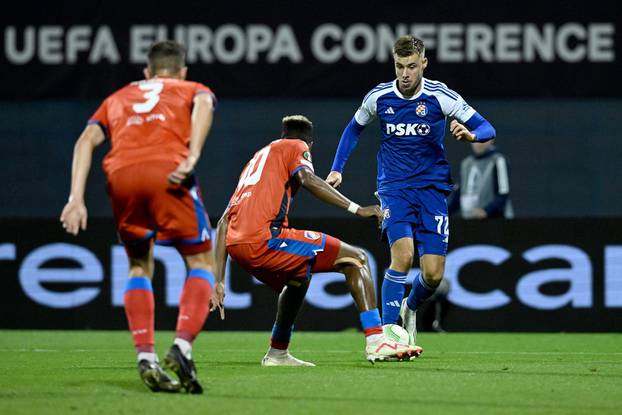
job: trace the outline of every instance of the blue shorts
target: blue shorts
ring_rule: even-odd
[[[395,190],[380,190],[378,194],[384,214],[384,219],[382,225],[382,240],[388,240],[390,246],[399,239],[405,237],[413,238],[416,242],[419,255],[431,254],[445,256],[447,251],[449,232],[449,223],[446,193],[433,187],[419,188],[410,188]]]

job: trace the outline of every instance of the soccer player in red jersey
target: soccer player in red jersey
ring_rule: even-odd
[[[283,118],[281,139],[275,140],[255,153],[242,172],[236,189],[223,216],[218,223],[216,249],[217,274],[216,282],[223,283],[227,254],[244,269],[279,293],[278,307],[269,349],[262,361],[262,366],[315,366],[290,355],[288,348],[294,322],[306,294],[312,273],[334,271],[343,273],[360,313],[360,319],[367,341],[366,350],[369,361],[409,358],[419,354],[421,350],[415,347],[396,343],[384,336],[375,297],[375,292],[365,252],[321,232],[288,228],[288,214],[293,196],[301,186],[323,201],[345,209],[361,217],[376,217],[379,221],[383,215],[378,205],[362,207],[351,201],[314,174],[310,150],[313,140],[313,125],[305,116],[296,115]],[[220,294],[215,305],[222,306],[222,294]]]
[[[131,83],[106,98],[91,118],[75,145],[72,169],[71,192],[60,219],[67,232],[76,235],[80,229],[86,230],[87,210],[84,201],[85,187],[94,149],[108,137],[112,146],[102,163],[119,236],[129,258],[129,277],[124,297],[125,311],[137,354],[140,377],[151,390],[175,392],[183,388],[190,393],[202,393],[191,354],[192,342],[201,330],[208,315],[211,296],[224,288],[215,284],[215,261],[211,246],[209,221],[193,171],[211,127],[216,98],[209,88],[199,83],[186,81],[185,49],[174,41],[162,41],[152,45],[148,54],[148,66],[144,69],[145,80]],[[153,241],[159,244],[174,246],[183,257],[189,272],[181,295],[175,340],[165,359],[165,366],[177,373],[180,382],[170,377],[160,366],[154,350],[154,300],[151,282],[154,270]]]

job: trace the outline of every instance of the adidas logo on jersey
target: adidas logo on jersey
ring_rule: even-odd
[[[388,302],[385,304],[391,306],[396,307],[401,307],[401,303],[399,301],[395,300],[393,301]]]
[[[392,107],[390,107],[383,113],[388,114],[395,114],[395,113]]]

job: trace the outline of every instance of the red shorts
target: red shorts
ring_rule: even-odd
[[[341,241],[329,235],[319,232],[289,228],[281,230],[278,236],[269,240],[258,243],[248,244],[240,244],[227,246],[227,250],[232,259],[248,272],[258,279],[279,293],[286,284],[296,284],[296,280],[309,279],[312,272],[324,272],[332,270],[334,262],[338,254],[341,245]]]
[[[107,189],[111,200],[119,237],[129,257],[141,257],[147,253],[154,238],[158,244],[174,246],[183,255],[190,255],[210,250],[211,246],[210,225],[195,178],[191,177],[187,182],[181,185],[172,185],[167,180],[168,175],[176,168],[176,163],[160,162],[152,162],[131,165],[116,171],[108,177]]]

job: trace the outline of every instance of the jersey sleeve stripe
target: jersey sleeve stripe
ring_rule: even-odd
[[[312,166],[305,165],[301,165],[297,167],[296,167],[292,173],[290,177],[293,177],[296,173],[302,169],[306,169],[312,171],[310,172],[314,172],[314,170]]]
[[[300,163],[309,167],[312,171],[314,170],[313,167],[312,163],[304,159],[302,159],[301,158]]]
[[[363,104],[365,104],[367,100],[369,100],[372,95],[377,93],[387,91],[393,88],[391,87],[393,86],[385,86],[387,87],[380,88],[376,90],[373,90],[368,93],[363,100]]]
[[[443,90],[451,95],[454,95],[457,100],[459,96],[459,94],[449,88],[444,84],[443,83],[426,79],[425,85],[425,89],[436,90],[438,89]]]
[[[364,102],[374,93],[379,91],[384,90],[391,87],[392,85],[392,83],[389,83],[385,84],[381,84],[373,89],[364,97],[363,102]]]
[[[426,83],[437,85],[445,85],[442,82],[426,78],[425,79]]]
[[[430,86],[426,85],[425,89],[430,91],[437,92],[441,92],[455,100],[458,100],[458,95],[452,91],[446,88],[439,86]]]
[[[427,88],[426,86],[426,90],[430,92],[442,93],[454,101],[457,101],[458,99],[457,97],[453,96],[449,93],[446,91],[442,89],[437,89]]]
[[[439,86],[444,88],[449,89],[445,83],[439,81],[431,80],[427,78],[425,79],[427,84],[435,86]]]

